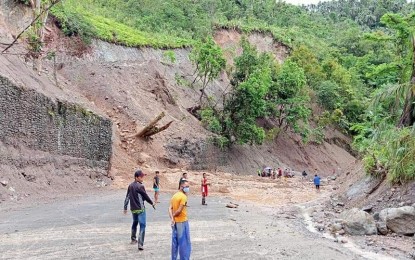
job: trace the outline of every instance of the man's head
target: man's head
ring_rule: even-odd
[[[317,174],[315,174],[315,177],[317,177]]]
[[[143,171],[139,169],[140,170],[137,170],[134,174],[135,180],[139,182],[142,182],[145,175]]]
[[[203,177],[206,177],[206,173],[203,173]]]
[[[187,173],[183,173],[182,176],[183,178],[187,179]]]
[[[180,184],[180,190],[184,192],[184,193],[188,193],[189,191],[189,182],[186,180],[182,180]]]
[[[158,176],[159,175],[159,171],[155,171],[155,175]]]

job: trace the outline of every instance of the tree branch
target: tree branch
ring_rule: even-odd
[[[163,126],[159,128],[158,127],[154,127],[149,130],[151,131],[146,132],[145,135],[141,136],[142,137],[147,138],[160,132],[168,128],[173,122],[174,121],[170,121],[170,122]]]
[[[56,0],[56,1],[52,3],[44,10],[39,13],[35,18],[27,27],[23,29],[23,31],[19,33],[19,35],[15,38],[13,42],[6,47],[1,53],[3,54],[5,52],[14,45],[17,41],[23,34],[26,30],[32,26],[41,16],[43,13],[47,12],[55,5],[61,1],[62,0]]]
[[[157,131],[159,128],[156,127],[157,122],[161,120],[165,115],[165,114],[166,113],[162,112],[146,126],[140,131],[137,133],[131,136],[126,137],[128,138],[147,137],[155,134],[169,127],[172,122],[169,123],[167,127],[166,126],[166,125],[161,128],[165,127],[164,129]]]

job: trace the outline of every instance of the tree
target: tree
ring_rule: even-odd
[[[338,91],[339,87],[338,86],[335,82],[329,81],[323,81],[319,86],[316,92],[318,99],[319,104],[331,111],[332,111],[337,108],[339,103],[340,103],[340,97]]]
[[[405,17],[398,14],[387,14],[382,17],[381,22],[394,32],[391,39],[394,43],[398,58],[397,64],[400,69],[399,81],[400,85],[397,89],[397,93],[403,94],[404,102],[402,113],[399,120],[398,125],[400,127],[412,126],[415,122],[415,12]],[[399,96],[397,98],[399,101]]]
[[[265,116],[267,111],[267,102],[266,97],[271,85],[271,71],[272,59],[269,54],[259,54],[255,48],[249,44],[249,43],[244,37],[241,41],[242,50],[242,54],[234,60],[235,68],[231,78],[231,90],[223,96],[223,109],[218,109],[206,108],[201,112],[202,122],[208,129],[218,134],[222,137],[220,142],[230,145],[234,143],[245,144],[262,144],[265,138],[265,130],[256,124],[257,119]],[[226,142],[222,142],[225,138]]]
[[[32,8],[33,14],[33,20],[31,24],[22,31],[22,33],[17,36],[14,42],[1,52],[4,52],[13,45],[22,34],[25,31],[30,28],[28,35],[28,43],[29,49],[28,56],[34,59],[33,68],[35,70],[37,70],[40,74],[42,65],[41,60],[45,53],[41,51],[44,46],[44,41],[46,22],[49,14],[49,10],[55,5],[62,0],[28,0],[23,2],[28,5]]]
[[[300,45],[291,53],[290,57],[291,61],[295,62],[303,69],[306,76],[307,82],[310,87],[315,88],[321,82],[325,80],[326,76],[323,70],[317,57],[308,47],[304,45]]]
[[[191,53],[190,58],[196,67],[195,71],[196,75],[193,84],[198,81],[202,82],[201,90],[200,88],[201,93],[199,98],[199,102],[202,107],[203,98],[207,98],[206,89],[209,83],[219,76],[219,73],[225,68],[226,64],[226,60],[224,59],[222,49],[209,37],[204,40],[195,46]]]
[[[256,125],[256,119],[265,115],[266,109],[266,102],[265,97],[269,89],[271,81],[270,70],[265,67],[261,68],[258,68],[249,75],[247,79],[235,87],[225,105],[224,110],[225,120],[224,135],[230,140],[234,139],[241,144],[247,143],[252,144],[262,144],[265,137],[265,131],[260,127]]]
[[[307,105],[309,98],[306,88],[306,80],[304,70],[293,61],[289,59],[284,62],[284,63],[279,71],[276,70],[273,78],[273,82],[267,97],[269,101],[270,116],[275,118],[277,120],[279,129],[287,130],[290,126],[295,132],[300,132],[300,122],[306,122],[311,112]]]

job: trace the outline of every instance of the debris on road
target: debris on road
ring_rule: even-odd
[[[229,208],[238,208],[239,205],[231,202],[227,204],[226,207]]]

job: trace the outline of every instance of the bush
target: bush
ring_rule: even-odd
[[[413,159],[415,158],[415,128],[405,128],[399,129],[393,126],[383,126],[374,131],[373,131],[369,137],[370,141],[361,146],[364,150],[365,154],[363,158],[364,166],[367,173],[372,174],[377,174],[383,171],[387,172],[388,179],[393,183],[403,183],[415,179],[415,164]]]
[[[340,97],[338,92],[339,88],[339,87],[336,82],[328,81],[324,81],[319,85],[317,89],[316,94],[317,95],[319,104],[323,106],[325,108],[331,111],[332,111],[338,107],[340,102]]]
[[[206,129],[213,132],[214,133],[221,134],[222,130],[222,128],[219,120],[214,113],[214,112],[211,108],[207,108],[202,110],[201,110],[200,114],[202,119],[202,123]]]

